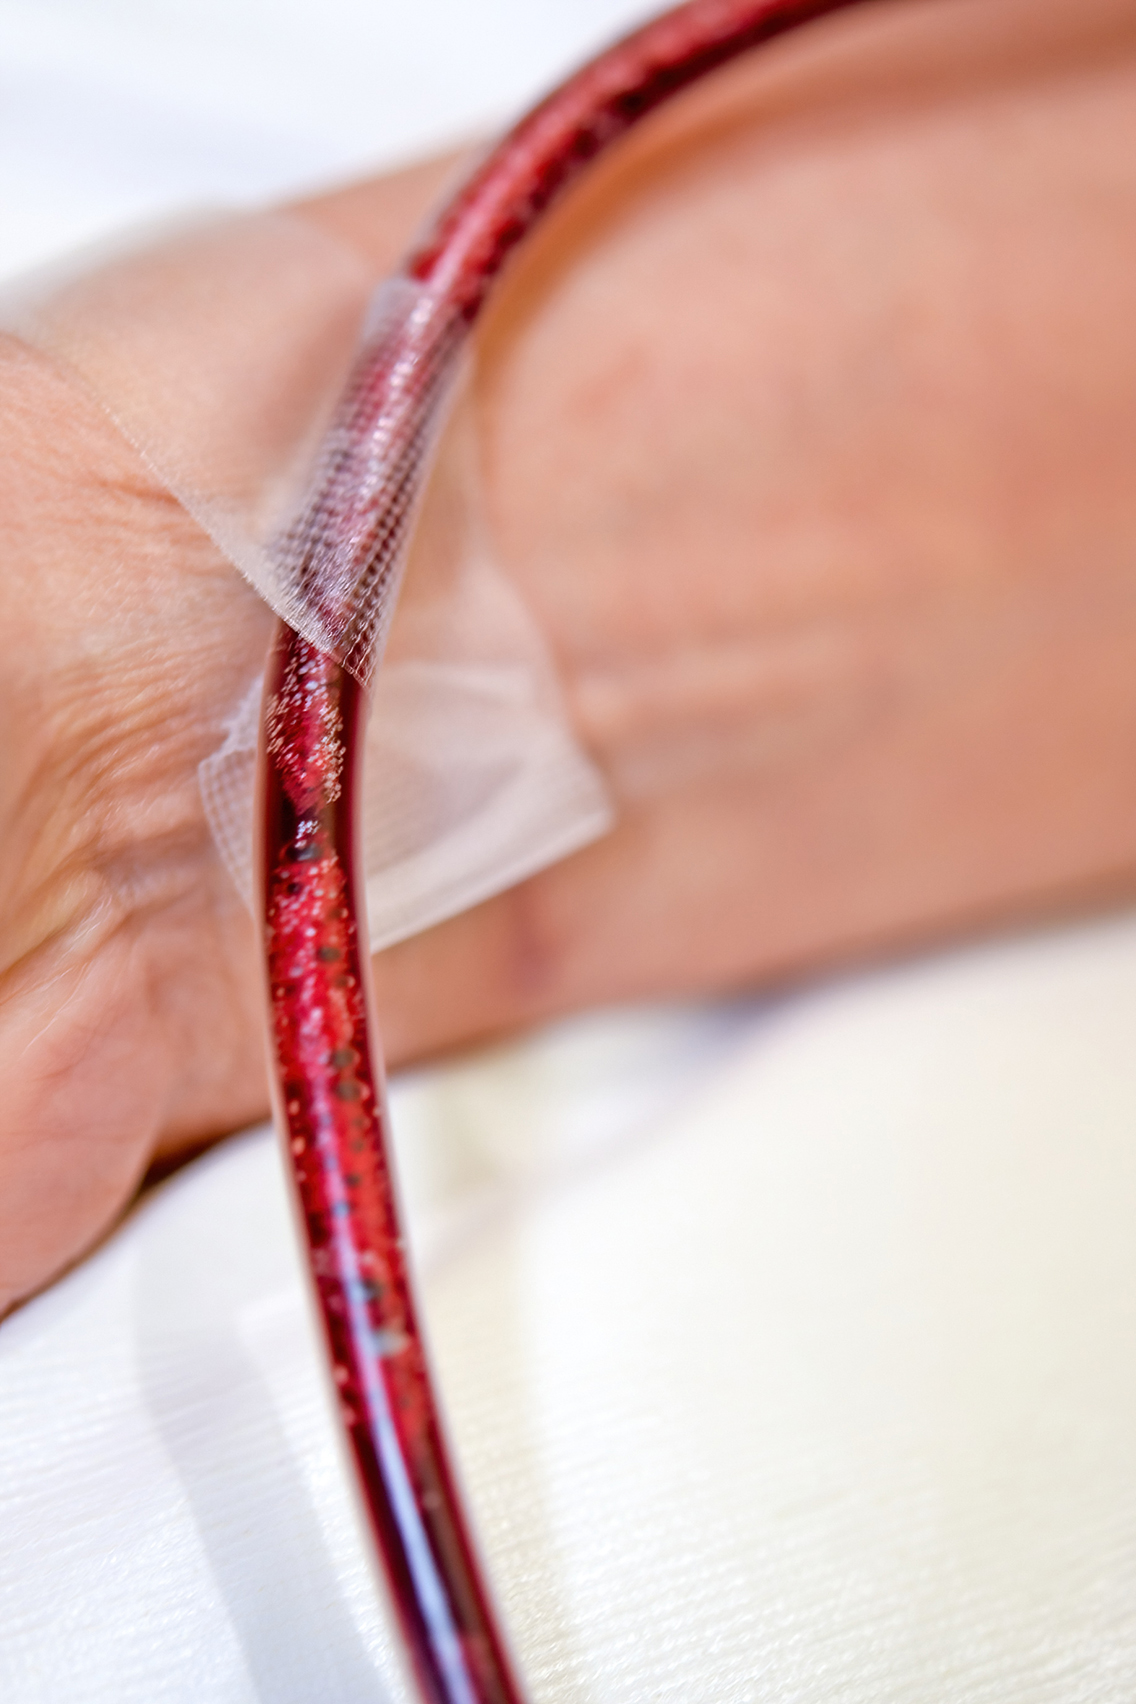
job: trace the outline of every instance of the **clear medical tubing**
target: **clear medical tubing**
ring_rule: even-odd
[[[533,110],[486,159],[380,296],[352,379],[322,451],[309,502],[283,540],[326,641],[322,648],[281,622],[269,671],[262,724],[262,861],[265,947],[280,1120],[292,1166],[343,1424],[420,1693],[427,1704],[519,1704],[521,1696],[479,1569],[450,1467],[422,1344],[401,1233],[386,1137],[382,1063],[372,1010],[364,898],[357,865],[358,771],[368,680],[382,641],[405,545],[444,403],[463,342],[508,254],[593,157],[662,101],[743,50],[860,0],[691,0],[611,47]]]

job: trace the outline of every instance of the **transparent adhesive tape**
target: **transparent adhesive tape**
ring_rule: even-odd
[[[360,256],[299,215],[269,213],[202,218],[144,241],[87,254],[9,285],[0,297],[0,328],[23,338],[79,377],[170,490],[276,612],[318,643],[329,644],[321,609],[306,585],[295,530],[363,333],[373,334],[391,305]],[[365,759],[364,850],[373,947],[393,943],[500,891],[607,830],[612,816],[602,782],[571,733],[543,639],[509,583],[494,566],[482,529],[471,411],[459,398],[441,443],[374,692]],[[218,749],[199,766],[203,800],[219,851],[247,902],[252,898],[253,799],[263,658],[250,659],[248,689],[241,703],[217,706]],[[381,638],[397,586],[394,573],[375,627]]]

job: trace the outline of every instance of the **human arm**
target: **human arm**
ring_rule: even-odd
[[[1121,6],[941,4],[880,7],[719,81],[595,176],[512,274],[483,340],[477,385],[488,506],[498,558],[540,621],[558,662],[576,730],[608,775],[619,817],[612,836],[506,894],[379,957],[380,1019],[393,1064],[589,1003],[768,982],[944,933],[1130,892],[1135,867],[1132,514],[1125,455],[1136,399],[1136,349],[1125,310],[1136,238],[1132,169],[1133,28]],[[13,347],[5,353],[6,723],[2,1016],[4,1283],[10,1296],[39,1284],[112,1221],[150,1160],[245,1123],[265,1108],[260,983],[253,932],[211,848],[195,771],[266,641],[266,612],[87,396],[42,359]],[[386,269],[447,168],[384,179],[303,210]]]

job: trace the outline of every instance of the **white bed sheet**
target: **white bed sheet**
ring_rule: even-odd
[[[771,1003],[595,1016],[469,1063],[403,1080],[393,1096],[432,1337],[480,1530],[532,1695],[545,1704],[739,1704],[775,1698],[781,1704],[1123,1704],[1136,1683],[1136,1077],[1136,918],[949,954]],[[407,1701],[346,1488],[272,1136],[263,1131],[230,1142],[159,1189],[97,1256],[0,1329],[0,1523],[5,1536],[0,1693],[31,1704]]]
[[[1136,1695],[1136,1253],[1136,920],[1122,918],[947,955],[784,1000],[598,1016],[469,1063],[403,1080],[393,1095],[431,1327],[480,1526],[531,1689],[538,1700],[922,1704],[1120,1704]],[[229,1143],[157,1191],[95,1257],[0,1329],[0,1696],[17,1704],[246,1704],[406,1698],[338,1459],[271,1136],[261,1131]],[[284,194],[404,154],[502,115],[641,8],[599,0],[485,5],[198,1],[0,0],[0,272],[35,262],[124,222],[196,205]]]

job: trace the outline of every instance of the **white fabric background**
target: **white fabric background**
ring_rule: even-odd
[[[780,1000],[596,1016],[476,1060],[402,1080],[392,1097],[431,1329],[482,1534],[534,1698],[581,1703],[1120,1704],[1136,1695],[1136,1064],[1136,921],[1123,918],[959,952]],[[406,1698],[340,1469],[271,1136],[259,1132],[225,1146],[156,1192],[97,1256],[0,1328],[0,1696],[17,1704],[309,1704]],[[602,3],[360,4],[0,0],[0,269],[28,264],[124,221],[191,203],[283,193],[414,149],[516,105],[633,8]]]

